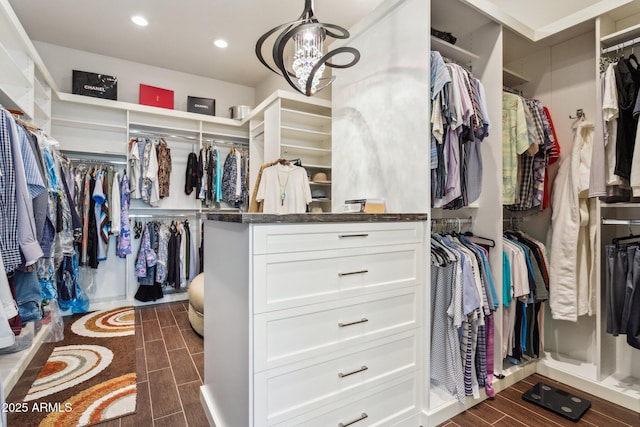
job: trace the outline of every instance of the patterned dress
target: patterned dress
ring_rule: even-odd
[[[172,167],[171,154],[167,144],[162,138],[157,147],[158,173],[159,195],[160,198],[170,197],[170,178]]]

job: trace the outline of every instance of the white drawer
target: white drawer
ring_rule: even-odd
[[[333,359],[325,360],[318,358],[303,364],[278,368],[256,374],[254,378],[254,390],[255,418],[260,425],[262,420],[267,420],[267,425],[274,425],[303,414],[340,401],[346,397],[355,395],[390,380],[417,370],[418,366],[417,351],[417,337],[414,331],[389,337],[352,348],[350,353],[338,352]]]
[[[419,412],[418,405],[418,375],[414,373],[393,380],[371,389],[357,395],[352,395],[336,404],[326,406],[296,418],[288,420],[277,425],[277,427],[292,427],[296,426],[313,427],[337,427],[341,425],[356,427],[385,427]]]
[[[253,254],[266,254],[335,249],[413,243],[421,242],[424,238],[424,227],[422,222],[387,222],[383,223],[345,223],[281,225],[258,225],[254,227]]]
[[[409,287],[386,292],[377,293],[355,298],[346,299],[315,305],[266,313],[254,316],[254,368],[256,372],[299,361],[303,359],[333,352],[347,345],[351,345],[419,327],[420,287]]]
[[[254,256],[253,280],[254,286],[254,313],[259,313],[354,296],[362,294],[418,284],[418,258],[422,252],[417,244],[401,245],[281,254]]]

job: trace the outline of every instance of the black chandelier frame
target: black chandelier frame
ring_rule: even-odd
[[[255,52],[260,62],[271,71],[281,76],[297,91],[307,96],[311,96],[327,87],[335,80],[335,76],[327,77],[322,77],[318,80],[326,82],[312,92],[313,79],[315,75],[323,65],[333,68],[340,69],[348,68],[356,64],[360,58],[360,54],[358,50],[352,47],[340,47],[326,53],[316,62],[312,68],[304,88],[294,82],[292,78],[296,77],[295,73],[287,68],[284,59],[284,52],[287,45],[296,35],[309,30],[320,30],[323,41],[328,37],[336,39],[348,39],[350,35],[348,30],[335,24],[321,23],[315,16],[313,9],[313,0],[305,0],[305,6],[303,12],[297,20],[285,23],[270,30],[261,36],[256,43]],[[266,41],[277,32],[280,32],[272,48],[272,55],[275,68],[267,62],[263,55],[263,47]],[[343,64],[336,64],[328,60],[341,53],[351,54],[353,58],[350,62]]]

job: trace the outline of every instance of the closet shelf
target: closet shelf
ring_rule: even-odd
[[[439,51],[442,56],[446,57],[458,62],[463,65],[468,64],[475,61],[479,59],[479,56],[471,52],[457,46],[451,44],[434,36],[431,36],[431,50]]]
[[[331,169],[331,165],[311,164],[306,164],[304,162],[302,166],[306,169],[316,169],[329,170]]]
[[[295,151],[296,152],[302,152],[306,153],[310,155],[331,155],[331,149],[327,149],[310,147],[297,145],[285,144],[281,144],[281,149],[288,149],[289,152]]]
[[[288,138],[298,140],[314,141],[316,142],[329,141],[331,137],[331,132],[322,132],[292,127],[285,126],[281,126],[281,131],[283,139],[287,139]]]
[[[283,124],[292,123],[299,125],[308,126],[317,129],[320,122],[322,127],[330,127],[332,118],[329,116],[301,111],[297,111],[285,108],[281,108]]]
[[[59,92],[57,92],[57,98],[61,101],[80,104],[89,105],[126,111],[152,114],[169,117],[176,118],[188,119],[205,123],[209,123],[241,128],[242,122],[237,120],[181,111],[136,104],[120,101],[116,101],[85,96]]]
[[[640,208],[640,203],[633,203],[629,202],[619,203],[607,203],[601,202],[600,204],[601,208]]]
[[[628,41],[634,38],[640,37],[640,24],[638,24],[624,29],[605,36],[601,37],[600,41],[603,48],[609,47],[616,44]]]
[[[86,129],[92,130],[115,131],[126,131],[128,126],[112,123],[106,123],[85,121],[69,119],[61,117],[52,117],[52,124],[54,125]]]
[[[193,129],[159,125],[147,123],[130,121],[129,123],[129,127],[131,130],[143,132],[154,133],[154,132],[164,134],[178,133],[181,137],[186,135],[191,136],[198,138],[199,134],[199,130]]]
[[[512,70],[507,68],[503,68],[503,84],[506,86],[511,87],[520,85],[529,82],[528,78]]]
[[[33,73],[33,62],[26,55],[17,53],[12,54],[0,43],[0,62],[2,65],[1,74],[3,84],[30,88],[34,87],[32,81],[27,74],[30,68]]]

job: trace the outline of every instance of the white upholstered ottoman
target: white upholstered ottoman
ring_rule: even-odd
[[[192,327],[199,335],[204,336],[204,272],[196,276],[189,285],[188,295],[189,293],[189,307],[188,314],[190,323]]]

